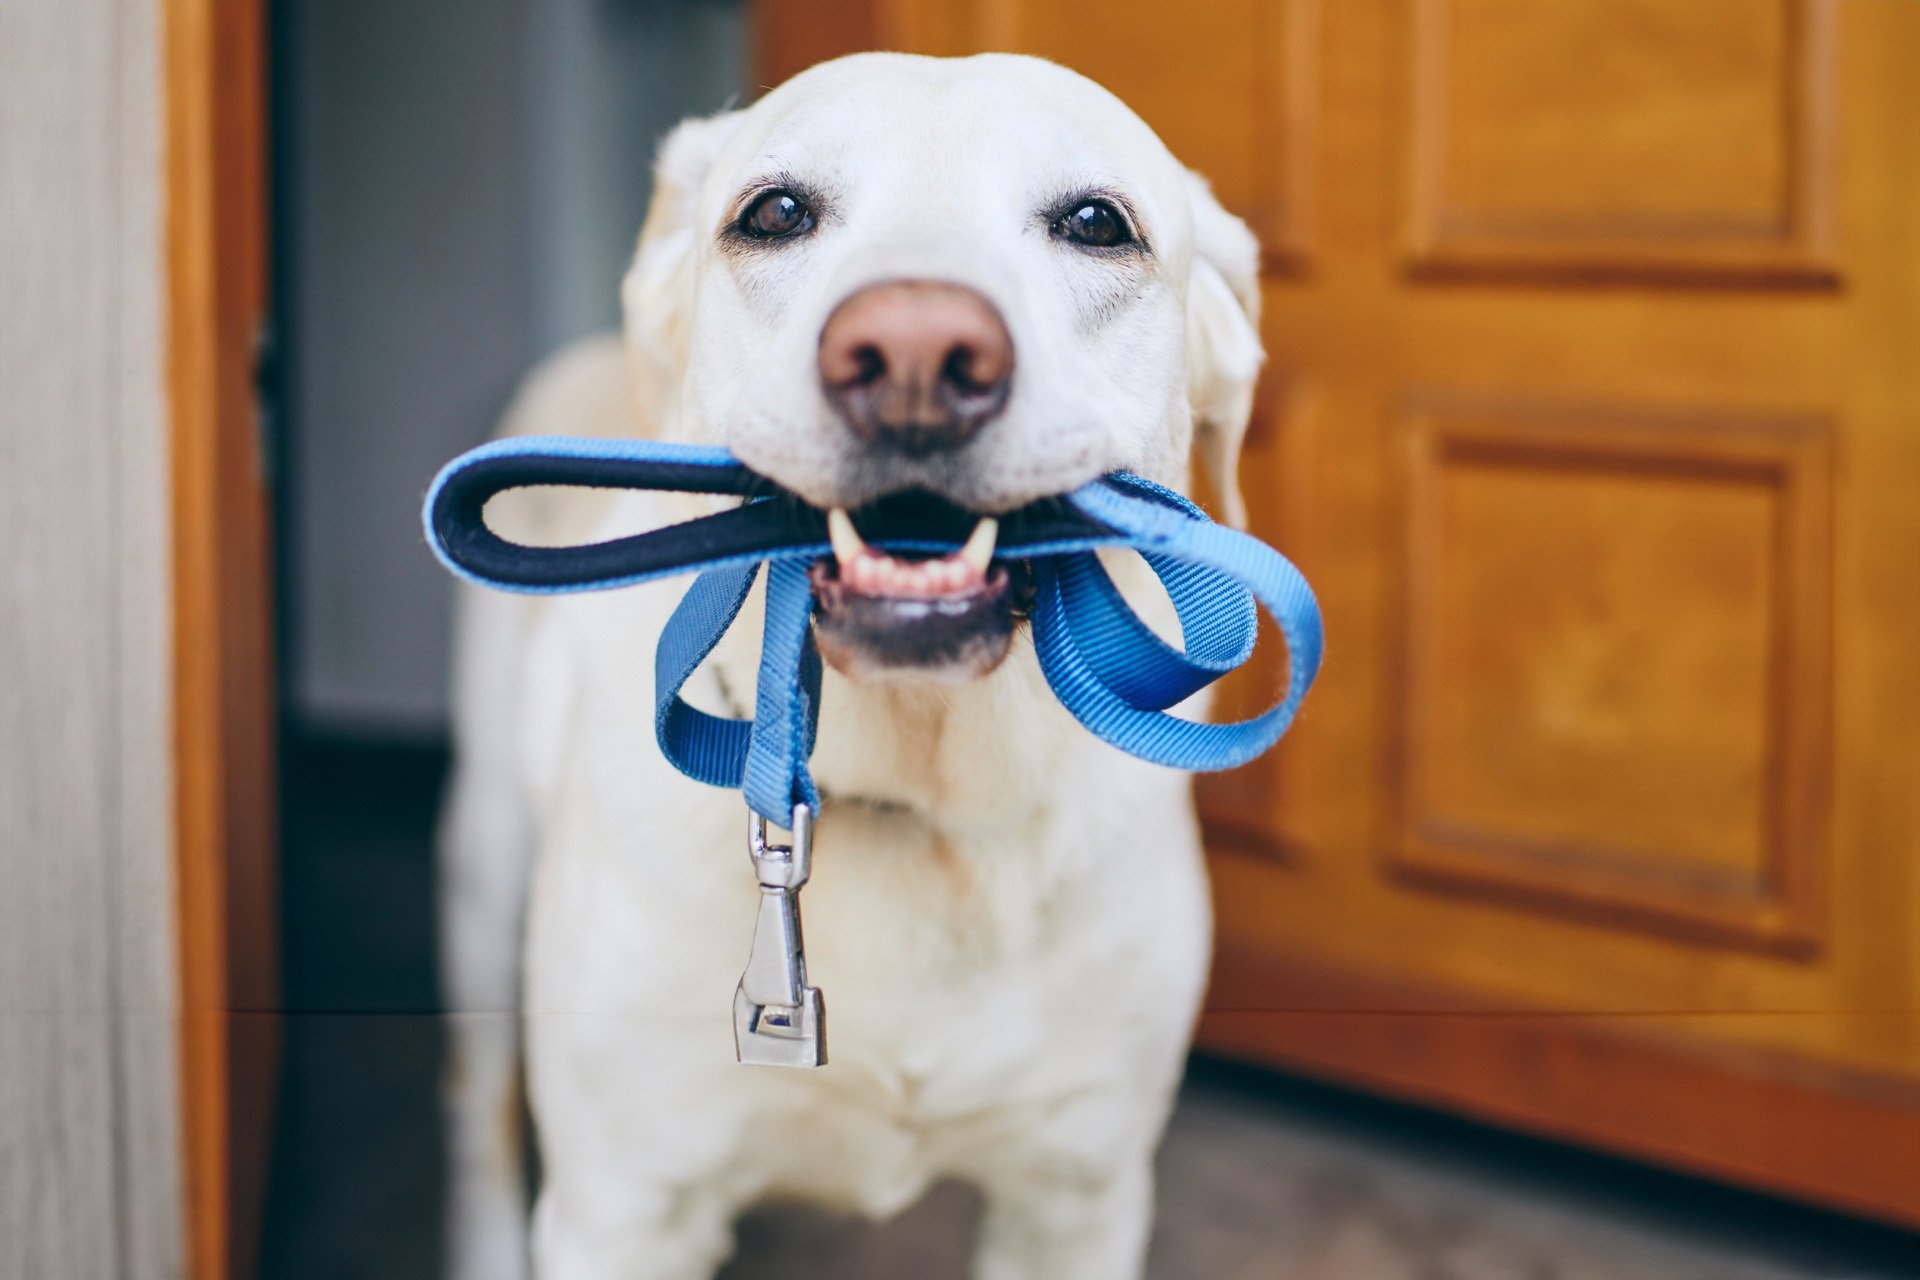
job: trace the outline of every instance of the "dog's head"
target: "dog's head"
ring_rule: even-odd
[[[998,54],[952,60],[869,53],[823,64],[787,82],[750,108],[682,124],[660,149],[654,203],[623,291],[630,345],[666,405],[670,432],[725,443],[751,468],[830,514],[838,555],[815,571],[822,651],[848,674],[909,674],[954,680],[984,673],[1005,653],[1019,604],[1021,567],[992,560],[991,521],[954,557],[917,561],[878,554],[860,539],[863,510],[884,499],[954,506],[984,518],[1062,494],[1110,470],[1129,469],[1181,488],[1195,446],[1229,520],[1241,519],[1235,471],[1260,359],[1255,239],[1118,99],[1085,78],[1042,60]]]

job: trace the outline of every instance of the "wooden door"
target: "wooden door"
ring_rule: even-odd
[[[278,1073],[275,724],[269,483],[256,404],[256,350],[266,318],[267,226],[264,15],[260,0],[167,0],[160,9],[163,74],[172,551],[175,906],[178,928],[182,1164],[186,1177],[186,1272],[195,1280],[253,1275]]]
[[[1129,100],[1265,242],[1267,375],[1243,473],[1257,531],[1296,557],[1322,594],[1330,638],[1325,672],[1295,733],[1265,761],[1203,785],[1220,921],[1206,1046],[1911,1224],[1920,1211],[1920,327],[1920,6],[1900,0],[1235,0],[1184,6],[1117,0],[1096,11],[1033,0],[873,0],[830,7],[764,0],[758,13],[763,83],[852,47],[1035,51],[1089,73]],[[1275,687],[1272,667],[1234,689],[1243,708]]]

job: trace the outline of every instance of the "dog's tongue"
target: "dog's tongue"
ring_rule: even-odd
[[[837,564],[839,581],[845,589],[862,595],[935,599],[968,595],[983,588],[998,536],[998,522],[990,517],[980,518],[964,544],[949,556],[918,560],[902,559],[866,545],[844,508],[832,508],[826,517]]]

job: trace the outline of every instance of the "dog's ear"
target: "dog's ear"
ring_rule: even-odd
[[[1187,307],[1188,394],[1194,416],[1194,447],[1227,523],[1240,529],[1246,525],[1246,508],[1238,480],[1238,463],[1253,404],[1254,387],[1264,356],[1258,326],[1260,307],[1258,242],[1247,226],[1218,203],[1203,179],[1189,173],[1194,243]]]
[[[685,365],[693,299],[697,244],[706,229],[698,224],[700,193],[718,154],[740,124],[741,111],[726,111],[710,117],[689,119],[676,126],[663,140],[656,156],[652,197],[633,261],[622,283],[621,294],[628,343],[642,376],[674,382]]]

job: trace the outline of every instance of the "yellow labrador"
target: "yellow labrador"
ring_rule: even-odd
[[[676,774],[652,740],[652,650],[680,583],[547,602],[468,592],[458,653],[458,766],[442,834],[446,976],[452,1004],[453,1267],[462,1280],[534,1274],[542,1280],[695,1280],[725,1260],[735,1214],[758,1198],[790,1196],[887,1216],[949,1175],[978,1184],[987,1205],[974,1273],[985,1280],[1124,1280],[1139,1273],[1151,1222],[1151,1167],[1203,987],[1211,939],[1207,892],[1187,777],[1130,759],[1079,729],[1047,689],[1015,609],[1021,567],[992,560],[993,515],[1123,468],[1184,488],[1193,451],[1236,519],[1235,466],[1258,367],[1256,242],[1124,104],[1085,78],[1035,58],[991,55],[953,61],[870,53],[814,67],[747,109],[684,123],[662,145],[654,203],[624,288],[626,334],[566,352],[532,378],[509,416],[508,432],[638,434],[724,443],[755,470],[833,514],[838,556],[816,576],[817,636],[830,661],[814,772],[826,797],[806,906],[811,975],[831,999],[832,1063],[812,1072],[736,1066],[730,1015],[757,899],[741,798]],[[968,550],[937,562],[897,561],[860,542],[859,507],[901,490],[928,491],[984,517]],[[698,514],[698,500],[651,495],[562,499],[521,493],[498,514],[525,539],[585,539]],[[721,713],[751,708],[758,629],[749,617],[688,687],[694,701]],[[514,1131],[516,1063],[523,1047],[544,1175],[527,1236]]]

